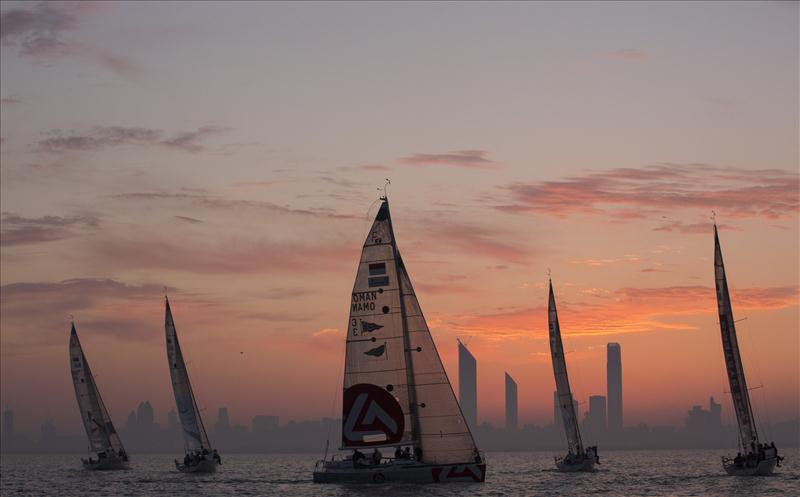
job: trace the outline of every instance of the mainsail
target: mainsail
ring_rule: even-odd
[[[447,377],[396,244],[389,211],[388,200],[384,199],[364,244],[352,294],[346,346],[344,384],[342,447],[350,448],[411,444],[422,450],[422,460],[427,463],[446,464],[472,461],[476,447]]]
[[[165,323],[167,354],[173,389],[180,420],[182,427],[186,451],[196,451],[202,449],[211,450],[211,446],[199,412],[189,379],[185,363],[179,343],[168,299],[166,299],[166,310]]]
[[[567,438],[569,452],[578,455],[583,454],[583,447],[575,408],[569,382],[555,300],[551,281],[549,291],[548,316],[549,334],[551,354],[554,374],[556,383],[558,402]]]
[[[730,390],[737,419],[741,446],[746,450],[754,451],[758,449],[759,443],[743,367],[740,355],[732,308],[721,249],[716,224],[714,228],[715,251],[714,258],[716,293],[723,348]]]
[[[115,453],[123,449],[122,443],[114,427],[100,394],[92,373],[81,346],[74,323],[72,323],[70,338],[70,360],[72,377],[82,421],[86,430],[91,448],[94,452],[99,453],[111,448]]]

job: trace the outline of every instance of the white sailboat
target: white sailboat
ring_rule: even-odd
[[[714,258],[716,294],[723,349],[731,396],[738,426],[740,453],[735,458],[722,457],[723,467],[729,475],[771,475],[781,459],[777,454],[777,449],[773,443],[769,445],[760,443],[754,418],[738,343],[729,291],[716,223],[713,224],[715,248]]]
[[[91,451],[96,454],[97,458],[82,459],[83,466],[87,469],[104,470],[127,469],[129,465],[128,456],[114,427],[109,414],[103,402],[87,360],[84,354],[73,321],[71,328],[69,349],[70,357],[71,373],[77,401],[82,420],[87,434]]]
[[[187,473],[211,473],[215,472],[220,461],[217,451],[212,448],[200,415],[190,382],[186,366],[181,350],[168,299],[165,297],[166,303],[165,325],[167,354],[173,389],[182,429],[186,453],[182,462],[175,460],[176,467],[179,471]]]
[[[566,456],[560,458],[556,457],[555,462],[558,469],[564,472],[592,471],[599,458],[597,454],[597,445],[584,448],[568,376],[556,306],[552,284],[550,280],[549,285],[548,320],[549,336],[552,362],[556,385],[558,402],[564,425],[568,446],[568,452]]]
[[[383,196],[381,205],[363,247],[353,290],[347,332],[343,400],[342,450],[351,450],[351,454],[318,461],[313,476],[314,482],[484,482],[486,466],[462,413],[442,364],[396,244],[387,199]],[[387,457],[382,456],[380,449],[394,451]],[[365,455],[362,450],[372,450]]]

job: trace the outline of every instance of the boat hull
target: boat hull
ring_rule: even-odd
[[[594,470],[595,460],[593,459],[583,459],[583,460],[571,463],[566,462],[562,460],[556,462],[556,466],[559,471],[564,472],[589,472]]]
[[[215,473],[217,469],[218,464],[216,460],[210,459],[200,460],[197,464],[187,466],[182,463],[175,461],[176,468],[179,472],[186,473]]]
[[[392,462],[375,466],[355,467],[349,459],[343,461],[319,461],[313,475],[313,482],[318,483],[378,483],[391,482],[424,483],[469,482],[480,483],[485,481],[486,463],[472,463],[445,465],[435,465],[412,462]]]
[[[82,459],[82,464],[84,469],[91,470],[105,471],[108,470],[124,470],[129,469],[129,461],[117,458],[90,461],[86,459]]]
[[[558,470],[562,472],[588,472],[593,471],[597,458],[596,449],[592,448],[587,449],[585,456],[582,459],[569,461],[565,458],[556,458],[555,462]]]
[[[748,464],[747,461],[739,466],[735,464],[732,459],[723,458],[723,466],[727,474],[733,476],[768,476],[773,474],[778,461],[776,450],[772,449],[767,451],[764,455],[764,459],[758,461],[754,464],[752,463]]]

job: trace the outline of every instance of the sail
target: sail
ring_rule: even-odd
[[[117,452],[123,448],[120,438],[114,427],[109,414],[103,402],[87,360],[84,354],[73,322],[70,337],[70,360],[72,377],[82,421],[86,430],[91,448],[94,452],[99,453],[110,449]]]
[[[182,354],[168,300],[166,300],[166,308],[165,323],[167,354],[173,389],[180,420],[182,427],[186,451],[196,451],[203,448],[211,450],[211,446],[199,412],[189,379],[184,359]]]
[[[344,389],[342,446],[351,448],[373,446],[412,444],[421,449],[423,462],[444,464],[472,461],[475,445],[440,360],[394,238],[388,202],[384,199],[364,244],[352,294],[346,349]]]
[[[551,354],[554,374],[556,383],[558,402],[561,413],[567,439],[569,452],[575,454],[583,454],[583,447],[577,417],[569,382],[555,300],[551,281],[549,289],[548,316],[549,334]]]
[[[444,368],[402,260],[398,254],[398,264],[410,350],[416,398],[419,404],[417,415],[419,430],[418,437],[423,462],[434,464],[452,464],[472,461],[476,450],[476,445]]]
[[[406,365],[406,347],[396,259],[389,216],[388,205],[383,202],[364,243],[351,297],[345,357],[342,440],[342,447],[370,447],[413,442],[413,430],[411,417],[411,395]]]
[[[714,224],[715,253],[714,257],[716,293],[723,348],[730,390],[737,419],[741,446],[747,450],[757,451],[759,443],[743,367],[740,355],[732,308],[722,255],[716,224]]]

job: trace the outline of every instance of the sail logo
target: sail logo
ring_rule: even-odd
[[[485,481],[485,464],[475,465],[451,466],[446,470],[442,467],[438,467],[432,468],[432,475],[434,482],[440,482],[444,480],[462,480],[480,482]]]
[[[400,442],[404,432],[404,417],[401,406],[395,398],[385,390],[375,385],[367,384],[357,384],[345,390],[343,401],[343,446],[360,446],[381,445]]]

